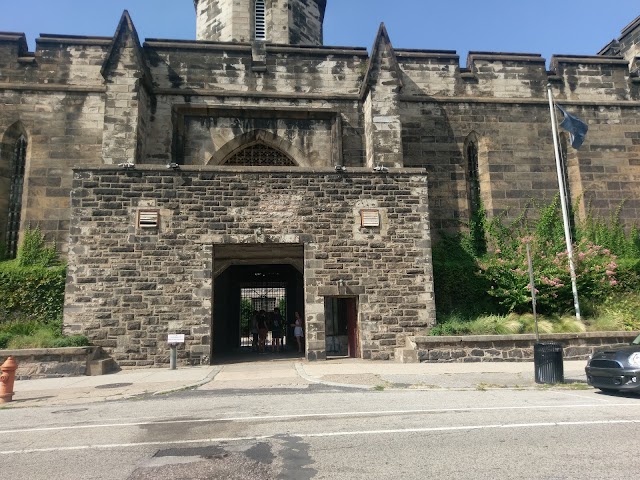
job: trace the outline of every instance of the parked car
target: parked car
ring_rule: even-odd
[[[595,352],[590,358],[585,369],[588,384],[605,392],[633,392],[640,393],[640,334],[628,345],[609,348]]]

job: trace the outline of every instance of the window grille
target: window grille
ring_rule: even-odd
[[[287,305],[287,284],[280,282],[259,282],[243,284],[241,288],[240,323],[240,343],[242,347],[250,347],[252,344],[252,334],[251,330],[254,313],[264,309],[268,319],[272,319],[273,309],[278,307],[284,323],[282,329],[284,336],[282,345],[285,346],[287,334],[287,313],[286,309]],[[267,342],[270,345],[272,341],[272,331],[270,326]]]
[[[478,149],[475,142],[470,142],[467,147],[468,174],[469,184],[469,194],[470,212],[472,216],[478,213],[481,207],[479,174],[478,159]]]
[[[255,0],[255,40],[266,40],[266,11],[265,0]]]
[[[273,148],[261,143],[256,143],[246,147],[229,158],[224,164],[232,166],[296,166],[295,162],[283,153]]]
[[[485,233],[481,216],[483,214],[482,207],[479,166],[479,156],[478,147],[475,138],[468,143],[466,149],[467,171],[467,178],[468,180],[467,189],[469,205],[469,231],[472,242],[472,246],[478,255],[486,253],[486,242]]]
[[[8,258],[15,258],[17,254],[21,219],[21,213],[27,149],[27,142],[24,136],[20,136],[15,144],[11,161],[10,170],[10,176],[9,203],[6,242],[7,251],[6,252]]]

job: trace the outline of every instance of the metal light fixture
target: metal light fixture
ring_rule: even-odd
[[[386,167],[382,165],[377,165],[379,166],[374,167],[373,171],[376,173],[388,173],[389,171],[390,170]]]
[[[119,167],[124,169],[126,170],[135,168],[135,164],[130,162],[123,162],[118,165]]]
[[[347,169],[345,166],[341,165],[336,165],[334,168],[336,172],[340,173],[344,173],[348,170]]]
[[[166,165],[166,167],[167,169],[178,170],[180,169],[179,163],[171,162]]]

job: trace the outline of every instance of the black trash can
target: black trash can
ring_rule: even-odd
[[[563,348],[562,344],[550,342],[548,343],[535,343],[534,348],[535,382],[541,384],[549,384],[564,383],[563,354]]]

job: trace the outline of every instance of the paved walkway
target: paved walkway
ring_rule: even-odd
[[[275,358],[268,355],[239,363],[232,363],[203,367],[181,367],[176,370],[165,368],[126,370],[103,376],[28,380],[16,382],[14,401],[0,406],[2,408],[70,405],[128,398],[148,394],[162,394],[187,388],[213,391],[222,390],[287,388],[292,389],[305,389],[314,384],[322,384],[335,387],[359,389],[389,389],[394,388],[427,389],[482,389],[505,388],[549,388],[535,384],[534,364],[530,362],[480,363],[403,364],[388,362],[345,359],[311,362],[298,358]],[[584,361],[564,361],[565,383],[585,382]]]

